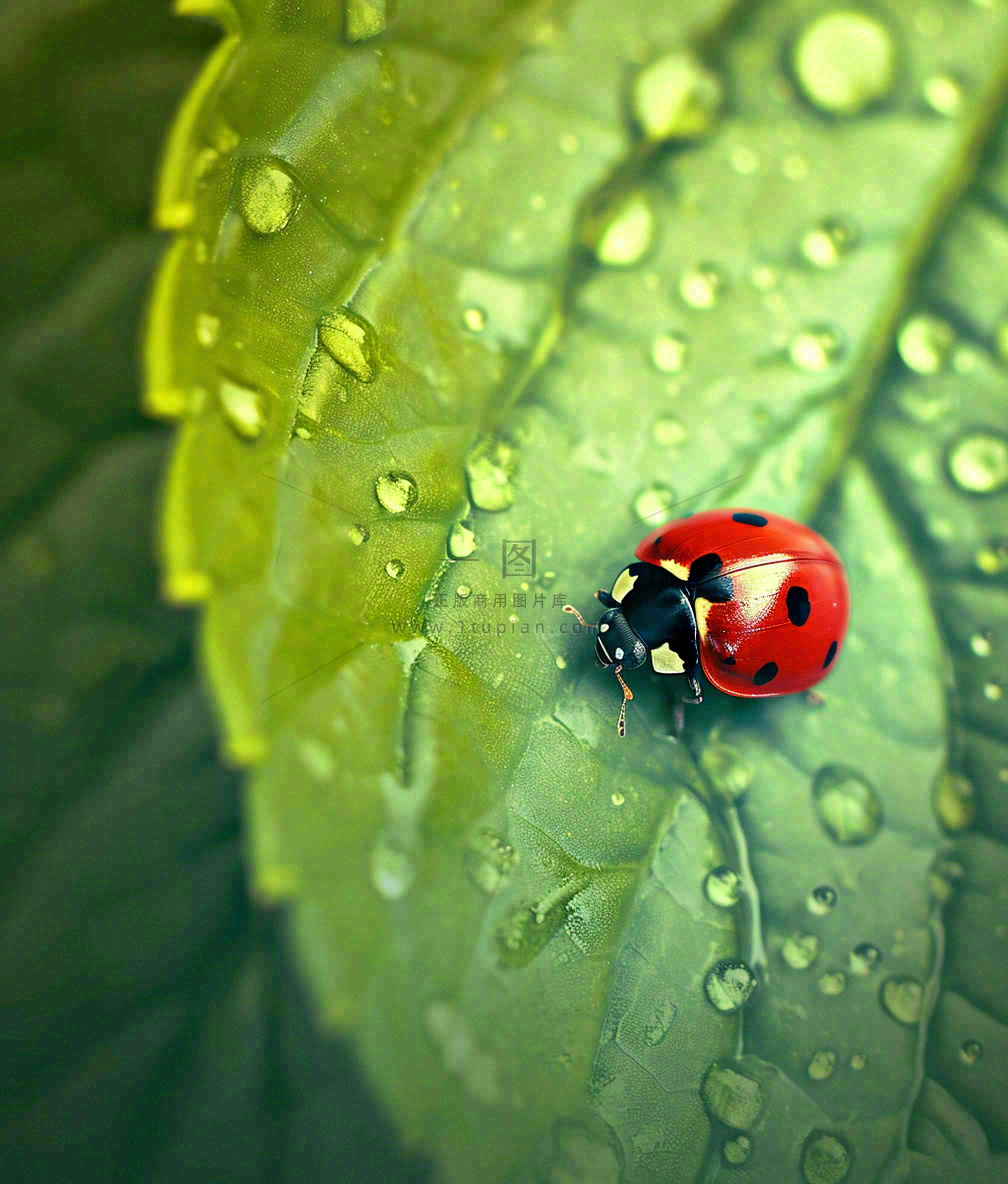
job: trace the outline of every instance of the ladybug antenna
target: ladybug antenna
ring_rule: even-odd
[[[574,615],[581,624],[587,628],[592,628],[575,607],[566,603],[563,607],[564,612]]]
[[[618,720],[617,727],[618,734],[621,738],[625,737],[625,725],[626,703],[633,698],[632,692],[621,676],[622,665],[618,665],[614,667],[614,673],[623,691],[624,698],[621,704]]]

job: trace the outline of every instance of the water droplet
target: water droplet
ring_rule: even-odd
[[[379,476],[375,484],[376,496],[383,507],[391,513],[403,513],[416,502],[418,494],[416,483],[408,474],[391,472]]]
[[[943,319],[928,313],[920,313],[909,317],[902,326],[897,337],[897,347],[901,358],[909,369],[922,374],[934,374],[945,368],[956,342],[956,336],[953,327]]]
[[[989,681],[984,684],[983,691],[984,697],[992,702],[997,702],[1001,700],[1003,693],[1003,689],[999,682]]]
[[[296,184],[293,179],[277,162],[268,160],[250,161],[244,168],[239,189],[239,207],[242,218],[250,230],[261,235],[273,234],[285,228],[295,213],[298,205],[298,193]]]
[[[945,769],[936,778],[932,795],[933,808],[940,823],[947,831],[956,832],[969,827],[974,820],[976,813],[976,794],[972,783],[962,774]]]
[[[463,323],[467,329],[475,333],[482,332],[487,323],[487,315],[484,309],[472,305],[463,312]]]
[[[828,885],[819,885],[812,890],[806,902],[808,910],[815,915],[825,915],[832,911],[837,901],[836,891]]]
[[[538,577],[538,582],[542,588],[547,590],[551,588],[555,582],[556,578],[556,573],[551,570],[546,570]]]
[[[366,525],[362,524],[356,524],[348,530],[348,535],[350,540],[354,546],[360,546],[369,539],[370,535],[369,531]]]
[[[991,643],[988,636],[978,633],[974,633],[970,639],[970,647],[972,651],[977,657],[984,658],[990,657],[992,650]]]
[[[469,455],[465,465],[471,501],[477,508],[488,511],[503,511],[513,503],[514,493],[511,479],[517,464],[517,450],[510,444],[500,438],[484,438],[478,442]]]
[[[403,562],[397,559],[391,559],[385,565],[385,571],[388,576],[393,579],[397,579],[401,577],[405,570],[405,566]]]
[[[460,584],[456,589],[456,595],[463,600],[468,599],[472,592],[471,586],[464,584]]]
[[[850,1152],[843,1142],[833,1134],[820,1131],[813,1131],[806,1140],[802,1151],[801,1168],[807,1184],[841,1184],[849,1172],[852,1158]]]
[[[740,1130],[750,1129],[757,1122],[765,1102],[765,1090],[759,1082],[728,1067],[715,1064],[708,1070],[701,1087],[701,1096],[712,1117],[730,1127]]]
[[[707,897],[713,904],[723,908],[730,908],[737,904],[741,896],[741,879],[737,872],[729,867],[722,865],[711,870],[707,875],[704,881],[704,890]]]
[[[643,194],[635,193],[626,197],[610,210],[588,233],[597,258],[601,264],[612,266],[630,266],[637,263],[644,255],[650,246],[654,235],[655,223],[653,210]]]
[[[198,342],[206,348],[211,348],[217,342],[221,326],[221,319],[217,316],[207,313],[200,313],[196,321],[196,334]]]
[[[807,1067],[808,1076],[813,1080],[825,1080],[832,1076],[836,1068],[837,1058],[835,1052],[828,1050],[819,1050],[814,1053]]]
[[[788,347],[788,353],[793,364],[804,371],[812,373],[824,371],[834,362],[842,347],[842,341],[838,331],[828,327],[817,327],[804,330],[796,334],[791,340]]]
[[[724,1012],[732,1012],[741,1008],[753,993],[756,985],[756,979],[753,972],[745,962],[725,959],[716,963],[707,974],[704,985],[706,995],[711,1004],[718,1010]]]
[[[675,501],[675,492],[668,486],[661,483],[651,483],[643,488],[637,495],[633,504],[633,509],[638,519],[657,525],[660,517],[668,512]]]
[[[382,897],[388,900],[397,900],[405,896],[412,884],[415,876],[415,869],[409,857],[383,838],[373,847],[371,855],[371,878],[373,886]]]
[[[336,362],[362,382],[370,382],[376,377],[377,369],[374,330],[365,320],[344,308],[324,315],[319,322],[318,337],[320,345]]]
[[[756,265],[751,270],[749,274],[750,281],[757,290],[765,292],[770,291],[780,283],[780,274],[779,270],[768,265]]]
[[[869,974],[879,963],[881,959],[881,954],[877,947],[869,943],[861,943],[851,951],[849,958],[850,971],[854,974],[863,976]]]
[[[488,830],[480,831],[470,842],[466,855],[466,864],[469,875],[475,885],[488,895],[494,894],[509,876],[519,861],[518,856],[511,845],[498,835]]]
[[[805,259],[814,266],[823,269],[827,269],[837,266],[856,244],[856,233],[847,223],[831,219],[814,226],[805,233],[801,241],[801,250]]]
[[[473,531],[465,522],[461,521],[454,525],[448,538],[447,545],[448,554],[454,559],[465,559],[474,552],[476,545],[476,539]]]
[[[758,154],[747,145],[733,145],[729,151],[729,163],[732,169],[740,175],[745,176],[751,175],[757,171],[760,163]]]
[[[849,1062],[851,1069],[856,1071],[860,1071],[864,1069],[867,1062],[866,1054],[860,1053],[856,1053],[851,1055]]]
[[[834,840],[842,844],[865,843],[876,835],[882,823],[882,808],[876,791],[866,779],[852,767],[841,765],[826,765],[817,772],[813,780],[813,799],[820,822]]]
[[[724,285],[724,277],[718,268],[709,264],[702,264],[683,273],[679,283],[679,294],[686,304],[697,309],[710,309],[717,303]]]
[[[716,121],[723,99],[723,90],[718,77],[690,52],[677,52],[659,59],[642,70],[635,80],[633,92],[634,116],[649,140],[677,139],[694,139],[706,133]]]
[[[821,993],[826,996],[831,997],[837,996],[843,993],[846,987],[846,976],[841,972],[831,972],[822,975],[818,981],[818,986]]]
[[[680,445],[687,439],[688,433],[682,424],[677,420],[670,418],[662,418],[655,421],[652,430],[654,441],[664,447],[676,447]]]
[[[566,661],[562,655],[556,655],[555,659],[555,663],[556,667],[560,670],[566,669],[567,665]]]
[[[258,438],[262,431],[266,420],[266,404],[263,395],[257,391],[224,378],[218,387],[218,400],[225,419],[239,436],[250,440]]]
[[[678,1007],[670,1000],[666,999],[651,1015],[645,1026],[644,1033],[645,1043],[653,1047],[661,1043],[667,1035],[678,1013]]]
[[[978,549],[974,557],[975,566],[984,574],[991,576],[998,575],[1008,571],[1008,544],[1003,543],[997,546],[985,546]]]
[[[679,373],[684,369],[688,356],[689,347],[687,339],[683,335],[673,334],[663,334],[656,337],[652,343],[650,356],[655,368],[664,373]]]
[[[725,1163],[733,1167],[742,1165],[750,1158],[753,1148],[753,1142],[749,1136],[741,1134],[726,1140],[722,1146],[722,1156]]]
[[[926,79],[923,85],[923,96],[926,103],[935,113],[948,118],[954,118],[961,114],[965,98],[964,89],[960,80],[948,72],[937,72]]]
[[[784,961],[792,968],[798,970],[803,970],[811,966],[818,956],[820,951],[820,939],[814,934],[795,931],[786,938],[782,946],[781,955]]]
[[[622,806],[625,802],[625,795],[619,791],[614,791],[611,795],[612,804],[617,807]]]
[[[982,1043],[974,1039],[968,1039],[961,1044],[960,1053],[960,1058],[962,1062],[968,1065],[974,1064],[981,1058],[983,1051]]]
[[[1008,484],[1008,440],[984,431],[963,436],[953,447],[948,458],[949,471],[956,484],[962,489],[971,493],[988,494],[998,492]]]
[[[796,80],[809,101],[822,110],[839,115],[854,115],[886,95],[892,86],[896,65],[895,45],[888,29],[879,21],[863,12],[845,10],[826,14],[815,19],[806,27],[794,47],[792,62]]]
[[[699,759],[699,765],[713,789],[723,800],[733,803],[744,794],[752,782],[754,775],[754,769],[743,760],[740,754],[734,747],[719,741],[713,741],[704,746]]]
[[[881,999],[884,1009],[892,1018],[905,1025],[916,1025],[922,1017],[924,1000],[924,989],[918,981],[908,976],[900,975],[886,979],[881,991]]]

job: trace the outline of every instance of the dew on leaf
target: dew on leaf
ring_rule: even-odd
[[[256,160],[248,163],[243,170],[239,188],[239,208],[243,219],[250,230],[260,235],[269,235],[286,228],[296,210],[298,203],[298,193],[296,184],[291,176],[274,160]]]
[[[936,777],[932,794],[932,803],[936,817],[945,830],[955,832],[965,829],[971,825],[976,816],[976,796],[974,787],[967,777],[960,773],[945,769]]]
[[[730,1127],[740,1130],[747,1130],[756,1123],[764,1106],[766,1095],[764,1087],[757,1081],[729,1067],[715,1064],[711,1066],[704,1078],[701,1088],[701,1097],[712,1117]]]
[[[511,479],[517,464],[517,451],[513,445],[499,438],[484,438],[477,443],[468,456],[465,465],[471,501],[478,508],[487,511],[502,511],[510,507],[514,499],[514,490]]]
[[[320,345],[339,365],[363,382],[371,382],[375,377],[377,372],[374,330],[365,320],[344,308],[324,314],[319,323],[318,336]]]
[[[836,1136],[827,1132],[815,1131],[808,1136],[803,1147],[801,1163],[802,1172],[807,1184],[841,1184],[848,1174],[851,1166],[852,1156],[846,1145]]]
[[[687,340],[684,336],[677,334],[661,334],[653,340],[650,353],[651,361],[658,370],[664,373],[678,373],[682,371],[686,364],[689,349]]]
[[[842,342],[840,335],[836,330],[828,327],[817,327],[803,330],[794,336],[788,346],[788,353],[792,363],[800,369],[812,373],[824,371],[832,364],[841,350]]]
[[[850,1068],[856,1071],[860,1071],[864,1069],[867,1062],[866,1056],[862,1053],[855,1053],[851,1055],[849,1062]]]
[[[722,1146],[722,1156],[725,1163],[731,1167],[742,1166],[752,1155],[753,1143],[749,1136],[741,1134],[725,1141]]]
[[[960,80],[950,73],[942,71],[931,75],[924,82],[922,91],[925,102],[935,113],[951,119],[961,114],[964,103],[964,89]]]
[[[955,331],[949,323],[941,318],[928,313],[918,313],[908,318],[900,328],[897,338],[897,349],[904,364],[918,374],[934,374],[944,369],[948,362],[956,342]]]
[[[894,1019],[904,1025],[916,1025],[922,1017],[924,1001],[924,988],[917,980],[905,975],[898,975],[885,980],[881,990],[881,1002],[886,1012]]]
[[[265,425],[266,417],[266,405],[264,397],[260,392],[228,379],[222,379],[218,388],[218,401],[225,419],[234,431],[244,439],[254,440],[259,437]]]
[[[981,1058],[983,1051],[982,1045],[978,1040],[972,1039],[968,1039],[962,1043],[960,1050],[960,1058],[962,1062],[968,1065],[974,1064]]]
[[[951,449],[948,458],[948,468],[953,481],[962,489],[970,493],[983,494],[995,493],[1008,486],[1008,439],[987,432],[976,432],[962,437]]]
[[[928,884],[931,895],[938,902],[943,904],[948,902],[965,879],[966,873],[962,865],[956,861],[940,855],[934,862],[929,872],[928,879]]]
[[[617,807],[622,806],[625,802],[625,795],[619,791],[614,791],[611,795],[611,801],[613,805]]]
[[[876,835],[882,823],[882,807],[875,789],[861,774],[851,767],[842,765],[826,765],[817,772],[813,780],[813,799],[820,822],[834,840],[842,844],[854,844],[866,842]]]
[[[653,525],[658,525],[658,519],[669,511],[675,501],[675,493],[668,485],[656,482],[645,486],[636,496],[633,503],[633,511],[637,518]]]
[[[974,633],[970,639],[970,647],[972,651],[977,657],[984,658],[990,657],[992,652],[992,647],[988,636],[980,633]]]
[[[369,539],[370,533],[366,525],[362,524],[356,524],[348,530],[348,536],[351,542],[355,546],[360,546]]]
[[[850,971],[854,974],[863,976],[869,974],[877,966],[881,959],[881,954],[878,948],[870,943],[865,942],[857,945],[851,952],[849,958]]]
[[[399,579],[405,571],[405,565],[400,559],[391,559],[385,565],[384,569],[387,575],[393,579]]]
[[[408,474],[391,472],[379,476],[375,483],[375,492],[379,502],[388,512],[397,514],[404,512],[416,502],[418,495],[416,483]]]
[[[841,972],[830,972],[822,975],[819,979],[817,984],[820,991],[824,996],[830,997],[834,997],[843,993],[846,987],[846,976]]]
[[[892,85],[896,67],[896,50],[890,31],[878,20],[866,13],[854,10],[839,10],[817,17],[803,30],[794,47],[792,61],[796,80],[808,100],[819,109],[834,115],[855,115],[888,93]]]
[[[704,879],[704,890],[707,897],[712,903],[721,908],[730,908],[737,904],[741,896],[741,878],[736,871],[727,866],[721,865],[711,870]]]
[[[1002,544],[997,546],[983,546],[976,551],[974,558],[975,565],[984,575],[993,576],[1008,572],[1008,545]]]
[[[997,702],[1001,700],[1003,693],[1003,689],[1000,683],[991,680],[984,683],[983,692],[985,698],[992,702]]]
[[[758,154],[747,145],[734,145],[729,152],[729,163],[734,171],[743,176],[751,175],[757,171],[760,163]]]
[[[487,315],[484,309],[477,306],[470,306],[464,310],[462,318],[464,326],[472,332],[477,333],[482,332],[485,328],[487,324]]]
[[[836,267],[855,245],[856,235],[853,229],[846,223],[838,220],[830,219],[822,222],[806,231],[801,240],[801,252],[805,259],[814,266],[823,269]]]
[[[786,938],[781,949],[781,955],[786,964],[793,969],[800,970],[807,969],[818,957],[820,949],[820,939],[814,934],[795,931]]]
[[[716,305],[724,285],[724,276],[718,268],[709,264],[702,264],[683,272],[679,282],[679,293],[684,302],[695,309],[710,309]]]
[[[655,442],[664,447],[676,447],[682,444],[687,438],[688,433],[679,421],[671,418],[661,418],[656,420],[652,428],[652,435]]]
[[[653,1011],[644,1027],[644,1042],[650,1046],[657,1046],[664,1040],[678,1014],[678,1007],[670,1000],[666,999]]]
[[[599,262],[609,266],[632,266],[642,258],[650,246],[654,235],[655,223],[654,213],[650,204],[642,194],[633,192],[612,207],[590,232],[591,245]]]
[[[836,1068],[837,1060],[836,1053],[830,1050],[818,1050],[813,1055],[807,1067],[807,1074],[813,1080],[825,1080],[832,1076]]]
[[[556,655],[555,659],[555,663],[556,667],[560,670],[566,669],[567,665],[566,661],[562,655]]]
[[[815,915],[825,915],[832,911],[836,903],[837,897],[835,889],[827,885],[819,885],[811,891],[806,903],[809,911]]]
[[[208,313],[200,313],[196,320],[196,336],[199,343],[206,348],[214,347],[218,339],[221,326],[221,321],[218,316]]]
[[[464,522],[460,521],[453,526],[447,541],[447,548],[449,556],[455,559],[464,559],[473,554],[476,544],[474,531]]]
[[[699,765],[714,791],[725,801],[734,802],[744,794],[751,784],[754,776],[754,770],[734,747],[721,741],[712,741],[704,746],[699,759]]]
[[[661,58],[641,70],[634,82],[632,99],[634,116],[648,139],[655,141],[670,139],[694,139],[705,134],[715,124],[723,99],[723,91],[719,77],[690,52],[676,52]]]
[[[456,589],[456,596],[460,599],[464,600],[468,599],[472,592],[471,586],[464,584],[459,584]]]
[[[724,1012],[732,1012],[741,1008],[751,996],[756,985],[756,979],[754,973],[746,963],[738,960],[724,959],[716,963],[707,973],[704,984],[705,992],[710,1003],[718,1010]]]

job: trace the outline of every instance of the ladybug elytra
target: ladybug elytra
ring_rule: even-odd
[[[618,724],[619,735],[625,735],[625,703],[633,697],[620,672],[639,668],[649,659],[658,674],[684,674],[692,694],[684,702],[700,703],[702,699],[697,667],[714,687],[736,697],[766,697],[806,691],[826,676],[843,644],[849,615],[849,590],[842,562],[831,546],[808,526],[768,512],[745,509],[714,509],[674,521],[651,532],[635,549],[636,560],[618,574],[610,592],[601,589],[596,595],[606,609],[597,624],[596,655],[603,666],[612,667],[624,693]],[[568,605],[563,608],[587,624],[574,607]]]

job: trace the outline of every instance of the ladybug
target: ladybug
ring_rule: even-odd
[[[697,675],[698,665],[709,683],[727,694],[749,698],[775,696],[808,690],[827,675],[843,645],[849,614],[849,590],[842,562],[831,546],[808,526],[768,512],[726,508],[701,512],[669,523],[648,534],[635,549],[636,560],[618,574],[610,592],[595,593],[606,609],[597,624],[596,655],[602,666],[612,667],[624,693],[618,724],[619,736],[625,735],[625,707],[632,695],[620,672],[639,668],[649,658],[657,673],[684,675],[692,693],[684,702],[701,703],[703,694]],[[588,624],[571,605],[563,608]]]

